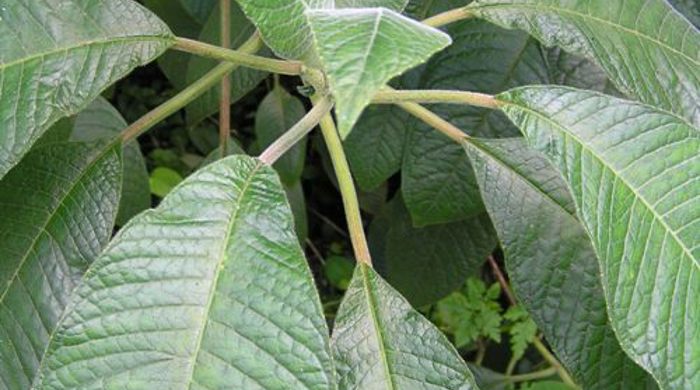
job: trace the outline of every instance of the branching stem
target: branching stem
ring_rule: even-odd
[[[302,62],[280,60],[254,55],[242,50],[233,50],[186,38],[177,37],[175,41],[174,49],[208,58],[234,63],[238,65],[270,72],[275,73],[289,75],[300,75],[302,71]]]
[[[231,126],[230,120],[231,80],[229,73],[221,80],[220,92],[219,117],[219,141],[220,157],[227,156],[229,135]],[[231,12],[231,0],[220,0],[220,9],[221,13],[220,18],[220,35],[221,46],[227,48],[231,46],[230,18]]]
[[[423,20],[422,23],[432,27],[440,27],[457,21],[474,17],[473,13],[469,11],[466,7],[460,7],[444,12],[435,15]]]
[[[374,95],[371,103],[380,104],[389,104],[401,102],[428,103],[437,103],[464,104],[493,109],[499,108],[499,101],[491,95],[481,93],[464,91],[444,90],[401,90],[383,89]]]
[[[239,66],[239,64],[233,63],[224,63],[220,64],[176,95],[143,116],[126,128],[122,134],[123,144],[137,137],[164,119],[188,104],[217,84],[221,79]],[[239,48],[239,52],[252,53],[256,52],[262,48],[262,41],[256,33]]]
[[[510,383],[513,383],[529,381],[546,378],[557,374],[555,367],[550,367],[545,369],[525,374],[508,376],[507,378]]]
[[[349,167],[337,129],[330,114],[326,114],[321,120],[320,125],[324,139],[330,155],[338,183],[344,206],[348,228],[356,260],[371,267],[372,263],[367,242],[365,235],[356,191]],[[319,104],[318,98],[312,97],[315,106]]]
[[[312,109],[300,120],[281,136],[265,149],[259,157],[260,160],[269,165],[271,165],[298,142],[316,126],[330,111],[333,105],[329,98],[325,97],[318,100]]]

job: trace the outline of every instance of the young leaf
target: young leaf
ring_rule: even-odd
[[[116,224],[122,226],[135,215],[151,206],[151,201],[148,184],[149,180],[144,158],[139,147],[138,142],[134,140],[123,147],[123,161],[122,190]],[[118,137],[127,124],[117,110],[103,98],[99,97],[77,115],[70,139],[80,141],[113,140]]]
[[[328,77],[331,91],[336,101],[336,111],[338,123],[338,130],[342,138],[347,137],[363,110],[370,102],[373,94],[385,85],[392,78],[426,61],[431,55],[449,45],[452,41],[448,35],[387,9],[381,8],[364,8],[360,9],[330,10],[312,10],[307,12],[311,25],[319,57]]]
[[[294,232],[292,216],[279,180],[273,169],[250,157],[232,156],[209,165],[193,174],[164,199],[159,207],[136,216],[122,229],[85,277],[52,340],[38,382],[40,388],[90,387],[121,388],[131,387],[185,389],[193,386],[204,388],[302,388],[325,389],[334,387],[326,324],[311,274]]]
[[[151,61],[172,44],[173,40],[168,28],[153,15],[132,0],[116,0],[91,4],[76,0],[67,0],[62,2],[27,0],[0,0],[0,97],[3,103],[0,107],[0,114],[3,124],[0,130],[0,178],[21,159],[35,141],[59,118],[75,113],[97,97],[101,91],[139,65]]]
[[[535,338],[538,327],[530,317],[527,311],[520,306],[512,306],[504,313],[503,317],[512,323],[510,330],[509,329],[511,347],[513,358],[517,360],[523,356],[527,347]]]
[[[592,92],[560,87],[524,87],[499,95],[506,113],[523,131],[534,148],[545,153],[564,177],[573,195],[579,216],[590,237],[601,264],[604,289],[613,326],[624,350],[643,367],[652,373],[662,386],[673,388],[694,388],[700,386],[700,327],[688,326],[700,317],[700,281],[698,273],[700,249],[700,131],[678,116],[645,105]]]
[[[257,28],[266,44],[280,57],[290,59],[309,59],[314,57],[313,50],[313,40],[306,12],[311,9],[324,8],[333,8],[334,0],[237,0],[244,12]]]
[[[282,86],[276,86],[262,101],[258,107],[255,118],[255,130],[258,146],[262,149],[268,146],[300,120],[306,113],[303,103],[297,98],[288,93]],[[285,185],[292,185],[300,179],[304,166],[306,155],[306,137],[282,156],[274,165]]]
[[[364,264],[358,264],[351,282],[337,314],[332,339],[332,347],[339,378],[339,388],[344,389],[410,389],[419,388],[442,389],[476,389],[473,377],[463,360],[443,334],[418,312],[413,309],[407,301],[372,269]]]
[[[416,307],[432,303],[460,288],[467,277],[475,274],[484,262],[487,256],[496,246],[496,237],[485,214],[454,223],[415,228],[401,198],[397,196],[385,209],[385,217],[389,224],[373,226],[371,228],[383,230],[383,252],[375,260],[378,268],[389,282],[396,288]]]
[[[119,144],[56,143],[35,148],[0,181],[0,342],[0,389],[29,389],[53,331],[74,287],[78,284],[83,273],[107,243],[111,235],[119,201],[121,177],[121,148]]]
[[[594,59],[604,69],[620,91],[648,103],[679,114],[698,126],[700,122],[700,32],[681,16],[665,0],[654,0],[629,2],[623,1],[594,0],[581,2],[564,2],[557,0],[481,0],[470,5],[469,9],[478,16],[506,27],[523,29],[536,37],[548,46],[558,45],[564,49]]]

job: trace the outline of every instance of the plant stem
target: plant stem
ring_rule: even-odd
[[[509,285],[499,267],[493,255],[489,255],[487,259],[494,275],[499,283],[509,302],[513,306],[517,305],[516,299],[509,286]]]
[[[408,102],[401,102],[395,104],[409,113],[442,133],[456,142],[460,144],[470,137],[458,128],[429,110],[416,103]]]
[[[330,111],[333,105],[329,98],[325,97],[318,100],[312,109],[300,120],[270,145],[260,154],[259,159],[265,163],[271,165],[298,142],[316,126]]]
[[[353,180],[340,138],[332,118],[330,114],[326,114],[321,120],[320,125],[324,139],[330,155],[338,183],[344,206],[348,228],[355,256],[357,261],[371,267],[372,263],[363,227],[358,199]],[[317,97],[312,97],[312,101],[315,106],[319,103]]]
[[[466,104],[474,106],[495,109],[499,107],[499,102],[491,95],[473,92],[464,91],[442,90],[401,90],[383,89],[376,93],[372,99],[372,103],[379,104],[388,104],[401,102],[432,103]]]
[[[545,378],[552,376],[556,374],[556,370],[553,366],[545,369],[525,374],[517,375],[512,375],[507,377],[508,381],[511,383],[523,382],[528,381]]]
[[[231,90],[231,81],[230,74],[227,74],[221,81],[219,116],[219,139],[220,157],[224,158],[227,154],[230,129],[230,112]],[[231,44],[230,22],[231,6],[231,0],[220,0],[220,35],[221,47],[230,48]]]
[[[143,116],[126,128],[122,134],[122,142],[125,143],[137,137],[149,129],[156,124],[185,106],[218,83],[223,77],[238,67],[238,64],[230,63],[221,63],[199,79],[170,99]],[[262,48],[262,42],[258,34],[254,34],[238,49],[242,52],[254,53]]]
[[[444,12],[435,15],[423,20],[422,23],[433,27],[439,27],[461,20],[470,18],[474,16],[471,12],[464,7],[460,7]]]
[[[193,54],[222,61],[231,62],[243,66],[279,74],[292,75],[301,75],[302,62],[280,60],[257,56],[241,50],[233,50],[186,38],[178,37],[175,40],[174,49]]]

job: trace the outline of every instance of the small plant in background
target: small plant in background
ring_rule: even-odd
[[[699,277],[700,219],[700,12],[693,2],[654,0],[476,0],[102,0],[0,0],[0,389],[647,389],[695,389],[700,387]]]

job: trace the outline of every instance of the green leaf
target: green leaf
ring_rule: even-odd
[[[184,180],[182,176],[176,171],[167,167],[159,166],[150,173],[149,184],[150,192],[155,195],[162,198],[172,191],[178,184]]]
[[[396,197],[386,208],[384,212],[388,219],[388,228],[372,226],[384,230],[384,251],[375,261],[385,278],[415,306],[420,306],[432,303],[461,287],[468,276],[475,274],[484,262],[487,256],[496,246],[496,238],[486,214],[455,223],[435,225],[419,228],[413,227],[410,217],[400,197]]]
[[[335,98],[338,130],[342,138],[347,137],[363,110],[370,102],[374,93],[386,85],[390,79],[426,61],[431,55],[452,43],[450,37],[440,31],[403,16],[393,11],[381,8],[364,8],[362,9],[328,10],[314,10],[307,12],[314,36],[317,51],[328,78],[331,92]]]
[[[237,0],[242,9],[259,31],[266,44],[280,57],[290,59],[309,59],[314,57],[313,50],[313,39],[306,11],[321,8],[333,8],[334,0]]]
[[[149,189],[149,178],[144,158],[139,147],[138,141],[134,140],[123,147],[123,163],[122,190],[116,224],[122,226],[135,215],[151,206],[151,201]],[[71,140],[84,141],[113,140],[119,136],[127,124],[117,110],[103,98],[99,97],[77,115],[71,135]]]
[[[275,86],[271,92],[264,98],[258,107],[255,117],[255,133],[257,137],[257,143],[261,150],[268,146],[300,120],[306,113],[303,103],[297,98],[291,95],[282,86]],[[299,181],[303,170],[306,156],[306,145],[307,141],[306,137],[284,154],[274,165],[282,180],[285,184],[290,185]]]
[[[418,312],[413,309],[407,301],[372,269],[363,264],[359,264],[337,314],[332,339],[332,347],[341,389],[415,389],[419,388],[442,389],[477,389],[472,375],[464,362],[443,334]]]
[[[0,116],[3,124],[0,128],[0,177],[4,176],[22,157],[42,134],[61,117],[74,114],[97,97],[101,91],[139,65],[151,61],[172,44],[173,39],[167,27],[152,14],[131,0],[116,0],[91,4],[76,0],[57,2],[28,0],[0,0],[0,96],[3,103],[0,107]]]
[[[594,62],[583,57],[569,53],[557,47],[544,50],[550,75],[550,83],[603,92],[613,95],[619,95],[609,80],[604,70]]]
[[[573,376],[585,388],[644,388],[653,381],[623,353],[609,323],[596,257],[587,235],[575,216],[575,206],[558,172],[537,152],[528,148],[522,138],[498,140],[474,139],[464,146],[472,161],[489,214],[500,239],[511,284],[520,304],[530,313],[555,353]]]
[[[301,181],[298,181],[290,186],[284,185],[285,192],[294,217],[294,223],[296,234],[301,244],[304,245],[305,241],[308,236],[308,222],[305,197]]]
[[[410,0],[335,0],[335,8],[363,8],[382,7],[396,11],[401,12],[405,8],[409,1]]]
[[[534,340],[538,329],[536,324],[530,317],[525,309],[520,306],[512,306],[504,313],[503,317],[512,323],[509,331],[511,348],[513,356],[513,359],[518,360],[522,358],[528,345]]]
[[[539,46],[535,40],[519,31],[506,30],[482,20],[465,20],[449,26],[448,31],[455,41],[452,45],[436,55],[425,65],[412,88],[427,89],[458,89],[494,94],[519,85],[547,83],[549,78],[546,63]],[[458,221],[483,212],[483,205],[469,160],[460,146],[422,123],[417,125],[406,146],[402,177],[402,193],[415,224],[422,225]],[[518,131],[501,112],[461,105],[431,105],[431,110],[471,135],[485,137],[500,137],[517,135]]]
[[[696,28],[700,27],[700,3],[694,0],[670,0],[669,3],[677,10],[689,20]]]
[[[207,166],[186,179],[153,210],[140,214],[122,229],[86,275],[53,338],[42,367],[38,388],[165,388],[169,389],[204,388],[301,388],[328,389],[334,387],[327,328],[311,274],[293,230],[292,216],[280,182],[273,169],[250,157],[232,156]]]
[[[353,130],[343,143],[354,178],[361,189],[371,191],[377,188],[392,175],[398,172],[401,167],[405,140],[412,125],[409,115],[403,110],[396,106],[377,106],[368,107],[362,114]]]
[[[218,84],[186,106],[186,117],[188,126],[193,126],[199,123],[207,117],[219,110],[220,90],[220,85]],[[254,88],[266,77],[268,73],[245,67],[240,67],[230,73],[231,81],[231,103],[238,101]],[[232,3],[230,19],[231,43],[233,48],[240,46],[255,32],[255,28],[247,19],[239,7]],[[196,81],[217,65],[219,61],[197,56],[190,56],[186,71],[185,78],[188,85]],[[200,32],[198,40],[218,45],[220,41],[220,10],[217,6]],[[178,76],[183,79],[183,73]]]
[[[510,383],[509,378],[502,374],[491,370],[482,366],[478,366],[471,363],[467,363],[470,370],[473,374],[475,381],[481,390],[510,390]]]
[[[0,389],[29,389],[48,343],[49,338],[83,273],[107,243],[111,235],[119,201],[121,174],[121,147],[117,144],[55,143],[32,149],[19,164],[0,181],[0,306]]]
[[[348,289],[353,273],[355,266],[355,262],[345,257],[335,255],[327,258],[323,266],[324,274],[326,278],[333,287],[344,291]]]
[[[524,390],[572,390],[571,387],[562,382],[552,381],[539,381],[525,384],[521,389]]]
[[[578,215],[590,237],[601,264],[603,285],[613,326],[624,350],[643,367],[652,373],[662,386],[673,388],[692,388],[700,386],[700,328],[686,325],[700,318],[700,306],[696,300],[700,293],[699,265],[700,245],[700,157],[700,131],[678,116],[645,105],[592,92],[560,87],[524,87],[499,95],[505,112],[523,131],[534,148],[546,154],[565,179],[576,203]]]
[[[218,0],[178,0],[179,4],[186,9],[188,13],[200,23],[204,24],[208,19],[209,16],[213,13],[212,11],[217,8]],[[174,1],[170,0],[168,1],[172,3]]]
[[[635,97],[642,101],[676,113],[688,119],[697,126],[700,122],[700,32],[674,10],[663,0],[655,0],[628,2],[624,1],[592,0],[581,2],[564,2],[557,0],[482,0],[470,5],[469,9],[478,16],[506,27],[523,29],[536,37],[548,46],[560,46],[565,50],[594,59],[606,72],[617,88],[626,95]]]

